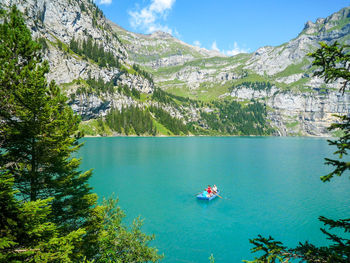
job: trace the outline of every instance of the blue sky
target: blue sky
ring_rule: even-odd
[[[232,55],[242,52],[252,52],[260,47],[268,45],[276,46],[288,41],[299,34],[308,20],[314,21],[320,17],[326,17],[342,8],[350,5],[350,1],[338,0],[295,0],[291,1],[281,0],[165,0],[95,0],[106,16],[106,17],[129,31],[147,34],[159,30],[165,31],[187,43],[210,49],[216,49],[228,55]]]

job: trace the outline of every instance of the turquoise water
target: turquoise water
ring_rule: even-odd
[[[86,143],[79,154],[83,159],[82,169],[94,168],[94,173],[90,183],[99,196],[108,197],[115,193],[120,205],[127,214],[127,222],[140,215],[144,220],[144,232],[156,234],[156,239],[152,244],[165,254],[164,262],[209,262],[208,257],[213,253],[217,263],[239,262],[243,259],[251,259],[249,238],[254,238],[259,234],[272,236],[290,246],[295,246],[300,241],[308,240],[317,245],[327,244],[325,238],[319,229],[322,226],[317,219],[320,215],[337,218],[349,216],[350,180],[346,177],[336,178],[330,183],[322,183],[319,178],[331,169],[324,164],[323,158],[332,156],[332,151],[325,139],[305,138],[241,137],[136,138],[89,138],[83,139]],[[224,199],[217,198],[209,202],[196,200],[195,194],[202,191],[209,184],[217,184]]]

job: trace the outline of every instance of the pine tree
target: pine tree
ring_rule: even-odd
[[[78,142],[78,137],[74,137],[78,127],[79,119],[66,104],[67,98],[61,94],[59,89],[54,82],[47,83],[44,75],[49,71],[48,62],[42,62],[40,50],[40,45],[33,41],[29,32],[18,10],[14,6],[0,28],[0,97],[5,99],[0,100],[0,146],[2,150],[0,156],[0,175],[11,174],[14,178],[14,187],[19,190],[15,194],[27,204],[34,205],[31,211],[40,211],[34,214],[41,217],[33,220],[40,226],[47,220],[58,226],[61,238],[77,231],[82,232],[92,207],[96,202],[97,197],[92,193],[87,181],[91,175],[91,171],[81,174],[77,171],[80,162],[75,158],[71,158],[71,154],[81,146]],[[48,205],[52,208],[52,212],[40,208]],[[25,213],[30,213],[26,204],[22,209],[28,209]],[[52,229],[53,237],[58,237]],[[34,256],[40,256],[39,251]]]
[[[52,215],[56,223],[68,230],[77,229],[82,225],[81,218],[86,216],[90,208],[96,202],[96,196],[91,193],[91,189],[87,183],[91,175],[91,171],[81,174],[77,172],[80,162],[75,158],[71,158],[71,154],[82,146],[78,142],[78,137],[74,136],[78,128],[79,119],[66,103],[67,99],[54,82],[47,84],[45,76],[49,69],[47,62],[41,63],[40,46],[31,39],[31,35],[17,9],[13,8],[9,14],[10,20],[0,26],[1,44],[0,49],[0,96],[7,99],[0,101],[1,135],[1,148],[5,150],[1,155],[1,166],[15,176],[15,185],[19,190],[19,196],[25,200],[33,201],[54,197],[52,204]]]
[[[70,48],[73,52],[78,53],[79,51],[78,41],[76,41],[74,37],[73,37],[70,43]]]
[[[89,58],[92,58],[92,53],[93,49],[92,38],[90,37],[88,37],[86,45],[86,47],[87,48],[83,49],[84,54]]]
[[[17,200],[15,197],[16,192],[13,187],[14,179],[10,174],[1,172],[0,175],[0,204],[1,208],[0,219],[0,262],[53,262],[57,261],[64,262],[72,262],[71,257],[73,253],[74,245],[80,241],[85,233],[84,229],[78,229],[77,231],[73,231],[66,235],[61,236],[56,225],[48,220],[51,209],[49,203],[51,199],[31,201],[27,202]]]
[[[101,255],[111,252],[118,263],[126,257],[144,261],[150,260],[154,262],[160,259],[155,250],[147,246],[148,237],[141,233],[139,227],[134,232],[126,230],[117,234],[108,231],[108,206],[97,206],[97,195],[92,193],[88,181],[92,171],[82,173],[78,170],[80,160],[72,156],[82,145],[79,141],[78,126],[80,120],[66,103],[67,99],[54,82],[47,83],[45,76],[49,69],[47,62],[43,62],[39,44],[32,40],[30,32],[27,28],[19,11],[14,6],[4,19],[0,18],[0,75],[0,203],[1,207],[0,220],[0,261],[51,262],[82,262],[85,257],[98,262]],[[113,235],[113,244],[123,241],[119,246],[105,246],[102,239],[107,235]],[[124,234],[128,237],[129,242],[124,242]]]

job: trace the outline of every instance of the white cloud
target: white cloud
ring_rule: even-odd
[[[108,5],[112,3],[112,0],[101,0],[97,1],[98,4],[103,5],[103,4]]]
[[[216,51],[220,51],[218,47],[217,48],[217,44],[215,40],[212,44],[211,49]]]
[[[239,47],[238,43],[236,42],[234,42],[234,44],[233,49],[229,50],[222,51],[223,53],[229,56],[233,56],[238,54],[241,53],[247,53],[251,50],[249,49]]]
[[[174,4],[175,0],[152,0],[152,2],[149,8],[150,11],[153,11],[159,13],[163,13],[165,10],[170,9],[171,9],[173,4]]]
[[[229,50],[220,50],[217,45],[216,41],[214,41],[211,46],[211,49],[222,53],[228,56],[232,56],[236,55],[240,53],[247,53],[251,50],[249,49],[239,47],[238,43],[236,42],[234,42],[233,47],[233,49]]]
[[[146,33],[151,33],[159,30],[167,32],[171,34],[174,32],[167,26],[163,25],[158,22],[160,19],[165,20],[168,14],[176,0],[151,0],[150,4],[142,9],[137,11],[129,11],[130,18],[130,22],[131,26],[135,29],[140,29]],[[110,0],[100,0],[103,1],[112,1]]]
[[[193,44],[194,46],[201,47],[201,45],[200,41],[196,40],[193,42]]]

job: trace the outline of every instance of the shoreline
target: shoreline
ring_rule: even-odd
[[[149,135],[139,135],[141,136],[135,135],[110,135],[106,136],[96,135],[85,135],[85,136],[81,138],[115,138],[119,137],[132,138],[180,138],[201,137],[248,137],[264,137],[285,138],[314,138],[331,139],[335,139],[339,137],[323,136],[308,135],[302,136],[283,136],[263,135],[168,135],[170,136],[164,135],[159,135],[155,136]]]

